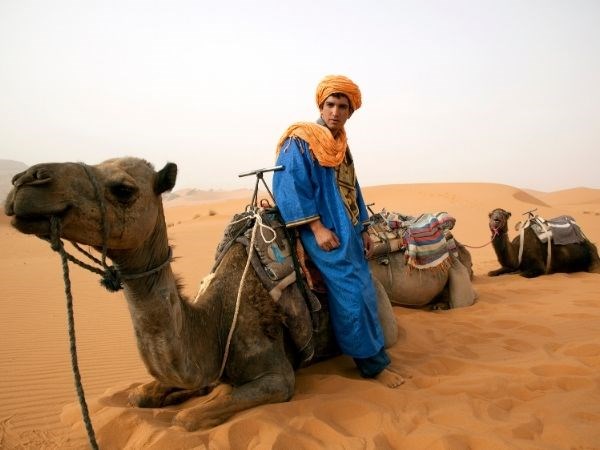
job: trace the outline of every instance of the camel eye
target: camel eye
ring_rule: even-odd
[[[138,189],[134,186],[123,184],[116,184],[109,187],[111,194],[115,197],[117,201],[124,204],[131,203],[135,198],[135,194],[137,193]]]

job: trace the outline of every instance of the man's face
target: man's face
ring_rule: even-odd
[[[350,103],[347,97],[342,95],[338,97],[332,95],[327,97],[320,109],[321,117],[334,136],[343,128],[345,123],[350,116]]]

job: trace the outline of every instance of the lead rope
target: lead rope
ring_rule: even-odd
[[[254,216],[255,222],[253,226],[246,265],[240,281],[240,284],[237,295],[235,309],[227,339],[223,359],[217,380],[212,385],[216,385],[223,375],[228,357],[231,342],[236,325],[238,316],[244,282],[251,263],[251,261],[254,251],[254,243],[257,229],[260,228],[261,236],[266,243],[271,243],[276,239],[277,235],[273,228],[270,227],[262,222],[262,217],[254,210],[252,215]],[[264,233],[263,228],[269,229],[272,233],[274,237],[269,240],[266,239]],[[260,207],[259,211],[263,209]]]
[[[493,229],[493,233],[491,239],[486,243],[482,245],[478,246],[472,246],[461,243],[464,247],[475,249],[482,248],[492,243],[496,236],[497,238],[498,234],[498,229]]]
[[[76,389],[86,429],[91,448],[95,450],[99,449],[90,417],[81,380],[78,364],[76,346],[76,340],[74,328],[73,302],[69,272],[67,254],[59,238],[59,234],[60,223],[57,217],[52,216],[50,221],[51,225],[51,241],[52,249],[58,252],[61,257],[67,304],[68,330],[71,359],[71,364],[75,382]]]

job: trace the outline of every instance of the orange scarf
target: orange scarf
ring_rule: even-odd
[[[278,155],[285,140],[290,137],[297,137],[306,141],[309,145],[310,150],[321,166],[328,167],[335,167],[339,166],[345,157],[347,146],[347,137],[344,129],[341,129],[336,140],[327,127],[315,123],[307,122],[298,122],[291,125],[284,133],[281,137],[277,146],[276,155]]]

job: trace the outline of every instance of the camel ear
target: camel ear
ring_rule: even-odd
[[[169,162],[165,166],[165,167],[158,172],[155,183],[154,190],[157,195],[159,195],[167,191],[170,191],[175,185],[177,174],[177,164]]]

